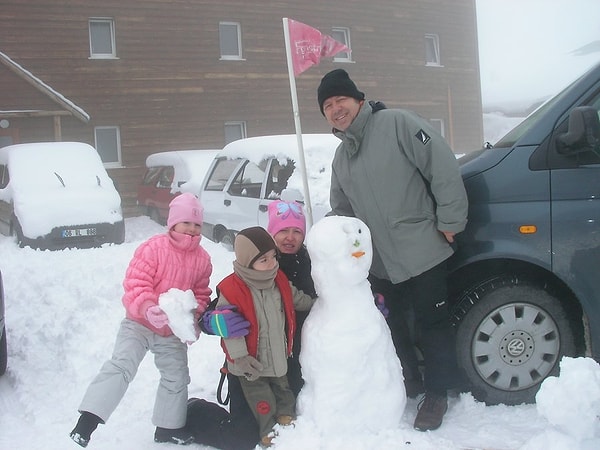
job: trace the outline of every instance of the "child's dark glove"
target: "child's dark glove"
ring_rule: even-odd
[[[385,300],[383,295],[379,293],[373,293],[375,304],[383,316],[387,319],[389,315],[389,309],[387,308],[385,304]]]
[[[207,334],[219,336],[225,338],[237,338],[242,337],[248,334],[250,324],[241,314],[237,312],[237,307],[233,305],[221,305],[213,309],[205,311],[199,321],[200,328]]]
[[[259,378],[260,373],[263,369],[263,365],[257,360],[253,356],[247,355],[240,358],[235,359],[234,362],[236,368],[242,372],[244,377],[249,381],[254,381]]]

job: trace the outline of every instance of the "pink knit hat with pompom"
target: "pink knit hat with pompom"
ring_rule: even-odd
[[[182,222],[189,222],[201,225],[203,224],[203,207],[198,199],[194,194],[188,193],[182,193],[173,199],[170,203],[167,224],[168,229],[170,229],[175,225]]]

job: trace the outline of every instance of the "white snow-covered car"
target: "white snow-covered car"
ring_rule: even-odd
[[[15,235],[19,246],[54,250],[74,247],[79,248],[96,247],[106,243],[121,244],[125,239],[124,221],[121,208],[121,198],[106,170],[96,149],[87,144],[78,142],[45,142],[9,145],[0,149],[0,234]]]
[[[267,208],[269,203],[280,198],[284,190],[299,192],[301,200],[306,200],[300,165],[300,158],[298,141],[296,134],[261,136],[237,140],[225,146],[215,158],[202,185],[199,195],[204,206],[204,219],[203,234],[215,242],[221,242],[227,247],[231,247],[236,233],[245,228],[258,225],[266,227],[268,219]],[[303,134],[302,145],[306,163],[309,192],[313,215],[313,222],[322,217],[330,210],[329,201],[329,188],[331,177],[331,162],[340,140],[332,134]]]

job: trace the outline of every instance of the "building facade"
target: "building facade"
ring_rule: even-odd
[[[303,22],[347,44],[349,51],[323,61],[295,78],[302,132],[329,131],[316,103],[316,90],[321,77],[332,68],[345,68],[369,100],[381,100],[389,107],[411,108],[435,124],[458,154],[480,147],[483,140],[475,0],[344,0],[324,1],[214,0],[27,0],[3,0],[0,17],[0,146],[21,142],[73,140],[90,143],[97,148],[111,176],[116,181],[126,206],[133,202],[146,157],[157,151],[221,147],[235,138],[295,132],[282,23],[283,16]]]

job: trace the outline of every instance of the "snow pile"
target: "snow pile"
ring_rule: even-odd
[[[576,358],[564,357],[560,363],[560,377],[549,377],[542,384],[536,396],[537,412],[547,419],[552,426],[548,433],[534,438],[528,442],[524,449],[531,450],[542,448],[549,450],[584,448],[600,448],[600,365],[591,358]]]
[[[124,309],[121,303],[123,277],[135,250],[143,241],[165,229],[145,216],[126,220],[126,243],[97,249],[71,250],[52,252],[18,248],[13,239],[0,235],[0,261],[6,297],[6,326],[8,341],[8,371],[0,380],[0,449],[47,450],[75,450],[80,448],[67,437],[78,417],[77,408],[86,389],[104,361],[110,357]],[[467,393],[449,399],[449,409],[439,430],[423,433],[412,429],[418,401],[409,398],[397,426],[373,434],[360,426],[351,432],[338,432],[335,422],[327,434],[320,433],[307,421],[298,421],[295,428],[283,430],[276,439],[276,449],[289,450],[319,449],[324,450],[397,450],[401,448],[421,450],[495,449],[508,450],[520,449],[533,438],[539,439],[526,450],[590,450],[600,448],[598,437],[579,441],[561,432],[536,410],[536,405],[486,406]],[[88,448],[95,450],[125,449],[130,450],[167,449],[170,445],[154,443],[151,419],[155,390],[160,376],[149,353],[142,363],[122,402],[106,424],[98,427]],[[217,337],[203,335],[188,349],[191,384],[188,395],[216,402],[216,391],[224,356]],[[586,398],[599,385],[582,369],[593,360],[577,358],[578,368],[565,371],[558,380],[568,376],[573,386],[580,386],[575,395],[561,383],[553,383],[546,387],[548,396],[558,399],[555,408],[562,408],[570,397]],[[213,265],[210,287],[214,290],[217,283],[232,271],[233,252],[204,238],[202,244],[211,256]],[[381,369],[357,364],[353,370],[336,371],[335,375],[342,386],[367,372],[374,373]],[[371,395],[372,404],[383,409],[391,396],[378,390]],[[363,340],[362,332],[347,336],[345,346],[358,348]],[[580,413],[573,421],[590,412],[582,402]],[[358,404],[352,403],[348,412],[359,414]],[[209,450],[206,446],[192,445],[189,450]],[[560,447],[560,437],[569,444]]]

